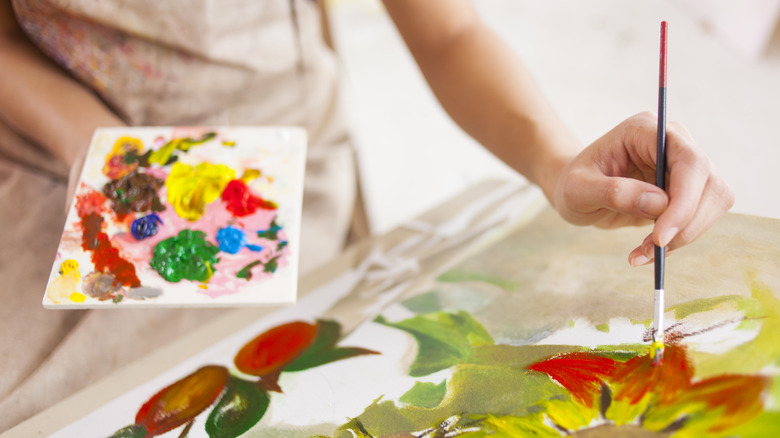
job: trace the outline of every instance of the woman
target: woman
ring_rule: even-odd
[[[294,124],[306,127],[310,140],[304,204],[302,263],[308,269],[335,255],[344,244],[355,199],[354,165],[349,136],[341,117],[335,57],[323,41],[317,5],[307,0],[268,0],[260,2],[192,0],[184,7],[151,0],[137,0],[119,10],[118,2],[13,0],[13,7],[6,1],[0,14],[0,176],[0,226],[3,230],[0,274],[7,287],[3,292],[2,345],[15,353],[1,355],[2,368],[9,370],[0,384],[0,410],[9,413],[0,428],[14,424],[133,359],[170,340],[216,313],[212,310],[180,310],[96,312],[46,312],[40,309],[40,298],[62,227],[67,175],[73,180],[95,127],[120,125],[241,125]],[[632,266],[651,262],[654,243],[672,250],[695,240],[733,205],[733,194],[682,126],[671,122],[668,128],[669,195],[654,186],[656,118],[650,112],[633,116],[584,149],[559,120],[518,58],[479,18],[466,0],[389,0],[384,4],[438,99],[455,121],[481,144],[540,187],[561,216],[572,223],[610,227],[656,222],[652,233],[628,256]],[[114,334],[95,337],[94,333],[121,333],[121,345]]]

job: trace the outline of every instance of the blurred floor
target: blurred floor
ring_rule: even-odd
[[[780,165],[780,54],[778,37],[762,59],[750,60],[729,48],[695,17],[670,1],[636,0],[629,2],[617,0],[477,0],[473,1],[484,18],[518,52],[558,112],[585,146],[627,117],[643,110],[656,110],[659,22],[669,21],[668,120],[683,121],[738,194],[733,212],[780,218],[780,194],[776,171]],[[378,0],[332,0],[332,19],[337,48],[344,62],[351,118],[358,145],[369,219],[375,234],[387,230],[480,180],[489,177],[520,178],[465,135],[447,117],[435,101]]]

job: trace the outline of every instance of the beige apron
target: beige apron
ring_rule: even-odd
[[[310,0],[294,0],[297,27],[288,0],[196,0],[182,1],[136,0],[125,2],[98,0],[13,0],[19,21],[32,40],[46,53],[96,92],[129,125],[296,125],[306,127],[309,137],[301,242],[301,268],[304,272],[336,255],[343,246],[352,213],[356,190],[353,152],[340,109],[337,59],[323,42],[317,6]],[[164,310],[58,311],[42,309],[41,300],[63,226],[67,170],[49,154],[17,135],[0,120],[0,317],[0,432],[16,424],[135,359],[167,343],[222,311],[214,309]]]

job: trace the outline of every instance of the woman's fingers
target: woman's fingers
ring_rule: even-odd
[[[666,181],[667,190],[670,200],[668,208],[658,219],[654,228],[654,235],[655,243],[660,246],[666,246],[676,235],[679,231],[687,227],[694,217],[698,209],[707,183],[712,173],[712,166],[707,158],[686,135],[682,135],[680,128],[670,123],[667,133],[667,141],[666,145],[668,182]]]
[[[691,220],[678,232],[674,236],[669,242],[668,240],[666,247],[671,250],[684,246],[696,240],[707,230],[714,225],[721,216],[730,209],[734,202],[734,195],[732,190],[720,177],[713,175],[708,180],[706,184],[699,204]]]
[[[714,224],[734,203],[734,193],[723,179],[718,175],[714,167],[706,156],[695,144],[686,129],[681,125],[674,123],[669,125],[667,136],[667,156],[669,172],[667,188],[670,201],[667,210],[658,217],[653,232],[654,242],[660,246],[667,246],[673,249],[687,244],[693,241]]]
[[[604,228],[611,228],[630,225],[640,225],[656,218],[667,209],[668,197],[660,188],[640,180],[624,177],[608,177],[593,167],[587,171],[579,171],[570,181],[567,185],[564,196],[569,207],[574,213],[573,223],[592,224]]]
[[[693,217],[666,245],[667,255],[672,251],[696,240],[707,230],[712,227],[723,214],[733,205],[734,197],[732,190],[721,178],[714,176],[707,181],[701,200],[697,207]],[[656,224],[654,231],[645,238],[641,245],[633,250],[629,255],[629,263],[633,266],[638,266],[652,262],[654,255],[654,246],[656,242]]]
[[[657,167],[657,119],[654,114],[645,112],[631,117],[597,140],[573,159],[560,177],[554,205],[564,219],[577,225],[593,225],[604,228],[645,224],[652,220],[656,221],[653,231],[642,244],[629,254],[629,261],[633,266],[648,263],[652,260],[654,243],[665,247],[669,251],[693,242],[715,223],[734,203],[734,194],[684,126],[675,122],[667,124],[666,158],[667,162],[666,192],[655,186],[655,171]]]

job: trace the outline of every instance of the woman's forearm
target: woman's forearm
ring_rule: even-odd
[[[559,174],[566,165],[580,150],[580,145],[557,116],[520,60],[504,42],[478,18],[466,1],[440,0],[448,5],[436,5],[440,1],[388,0],[386,6],[436,96],[449,115],[468,133],[498,157],[542,188],[548,198],[552,200]]]
[[[119,126],[125,124],[105,104],[90,91],[48,59],[28,40],[14,20],[10,4],[4,3],[0,8],[0,117],[20,134],[44,147],[71,167],[86,149],[95,128],[101,126]]]

